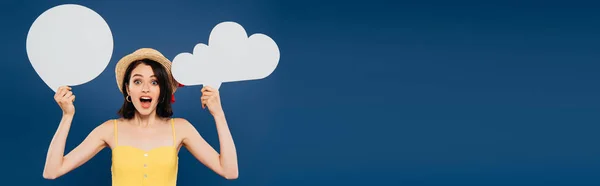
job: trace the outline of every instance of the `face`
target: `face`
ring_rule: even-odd
[[[132,70],[130,79],[127,86],[128,92],[131,98],[131,101],[138,112],[142,115],[149,115],[155,112],[159,101],[160,91],[158,80],[155,76],[152,67],[148,65],[144,64],[139,64],[136,68]]]

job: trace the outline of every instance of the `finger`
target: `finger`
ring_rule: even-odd
[[[66,97],[64,96],[68,94],[66,93],[72,92],[69,90],[72,90],[68,87],[64,87],[66,88],[63,88],[59,97]]]
[[[206,88],[202,88],[204,89],[201,91],[204,95],[204,93],[208,93],[211,92],[210,89],[209,89],[205,87]]]
[[[213,92],[203,92],[203,96],[210,96],[214,94]]]
[[[62,97],[67,97],[74,94],[72,93],[74,92],[67,90],[64,91],[64,96]]]
[[[63,90],[71,90],[72,88],[68,86],[64,85],[66,86],[61,86],[57,89],[60,91],[61,90],[65,91]]]
[[[60,99],[68,100],[71,95],[72,97],[73,93],[70,91],[68,91],[65,95],[65,96]]]
[[[66,88],[61,89],[59,92],[58,91],[55,97],[56,102],[57,101],[61,101],[67,93],[67,92]]]
[[[60,102],[67,103],[69,99],[73,94],[70,94],[66,95],[66,96],[59,99]]]
[[[218,89],[216,89],[210,86],[207,86],[205,87],[207,91],[212,92],[218,92]]]
[[[213,87],[209,86],[207,86],[206,89],[212,92],[216,91]]]
[[[75,95],[72,95],[68,97],[68,101],[73,102],[75,101]]]
[[[55,94],[54,98],[58,100],[59,96],[60,98],[64,89],[64,86],[62,86],[58,88]]]

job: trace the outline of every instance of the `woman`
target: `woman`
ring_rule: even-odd
[[[112,151],[112,184],[121,186],[146,185],[176,185],[179,148],[185,147],[202,163],[215,172],[227,179],[237,179],[238,173],[236,150],[220,102],[219,91],[207,86],[202,88],[201,104],[203,108],[208,108],[216,123],[220,144],[220,155],[203,139],[193,125],[183,118],[171,118],[172,114],[171,105],[172,94],[176,91],[178,83],[173,79],[170,70],[171,62],[155,49],[142,48],[122,58],[116,65],[116,77],[119,90],[124,94],[124,103],[118,113],[120,118],[106,121],[98,126],[73,150],[64,156],[65,145],[67,137],[75,111],[73,103],[75,99],[70,87],[66,86],[60,87],[54,97],[63,112],[62,119],[49,147],[43,177],[47,179],[55,179],[67,173],[80,166],[89,160],[105,147],[110,147]]]

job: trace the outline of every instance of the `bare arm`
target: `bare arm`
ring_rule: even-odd
[[[48,150],[46,161],[43,173],[43,177],[46,179],[55,179],[73,170],[88,161],[105,147],[107,146],[102,137],[105,133],[105,129],[104,124],[95,128],[80,144],[65,156],[63,156],[67,137],[73,116],[64,116],[56,132]]]
[[[236,150],[231,134],[229,130],[224,116],[215,116],[216,126],[218,133],[220,145],[220,154],[212,147],[206,141],[190,123],[184,120],[187,129],[186,134],[183,140],[184,145],[192,154],[195,157],[202,163],[221,176],[227,179],[238,179],[238,170]]]
[[[102,136],[106,134],[105,124],[98,126],[87,136],[85,140],[68,154],[63,157],[67,137],[72,123],[75,110],[73,104],[75,97],[72,93],[70,87],[63,86],[58,89],[54,97],[57,102],[63,111],[63,116],[57,130],[54,135],[49,147],[43,172],[43,177],[46,179],[55,179],[67,173],[85,163],[106,146]]]
[[[218,174],[228,179],[238,179],[238,167],[236,150],[235,145],[226,120],[224,112],[221,106],[219,91],[209,86],[202,87],[202,94],[201,101],[203,108],[207,107],[214,118],[218,135],[220,146],[220,154],[204,140],[195,128],[187,121],[183,120],[187,129],[187,133],[183,141],[185,146],[198,160]]]

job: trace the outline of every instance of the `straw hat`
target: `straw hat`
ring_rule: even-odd
[[[171,61],[165,57],[158,51],[154,49],[150,48],[141,48],[132,53],[125,56],[118,61],[115,68],[116,79],[118,86],[119,90],[123,93],[122,86],[124,75],[129,65],[133,62],[138,60],[149,59],[157,62],[161,64],[165,68],[171,82],[172,87],[171,88],[173,94],[176,90],[178,86],[177,81],[173,79],[171,72]]]

